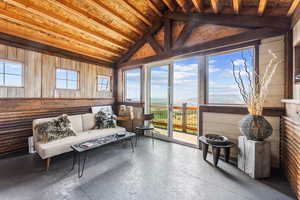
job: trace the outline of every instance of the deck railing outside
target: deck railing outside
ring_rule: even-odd
[[[190,107],[185,103],[183,103],[182,106],[173,106],[173,130],[176,131],[182,132],[184,133],[197,134],[197,107]],[[152,120],[153,125],[158,128],[167,129],[168,119],[168,107],[166,106],[155,105],[151,105],[151,111],[154,115],[154,120]]]

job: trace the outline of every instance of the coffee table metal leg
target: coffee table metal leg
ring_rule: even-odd
[[[218,163],[220,152],[220,148],[214,147],[212,147],[213,155],[214,166],[216,167]]]
[[[201,143],[202,147],[203,156],[203,160],[205,160],[206,161],[208,150],[209,145],[204,143]]]
[[[230,148],[224,148],[224,152],[225,162],[229,163],[227,162],[229,162],[230,154]]]
[[[73,161],[71,171],[73,170],[76,163],[77,154],[76,151],[73,151]]]
[[[151,131],[152,139],[152,145],[154,149],[154,135],[153,130],[149,130]]]
[[[131,144],[132,152],[134,152],[134,146],[133,141],[133,137],[131,137],[130,140]]]
[[[81,178],[83,174],[85,166],[85,164],[87,157],[87,152],[84,152],[84,155],[83,164],[81,168],[80,159],[80,153],[78,153],[78,178]]]

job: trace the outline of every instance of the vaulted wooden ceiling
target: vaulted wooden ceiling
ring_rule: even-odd
[[[132,48],[137,48],[137,43],[143,38],[147,40],[150,44],[153,37],[147,37],[154,30],[158,30],[164,20],[166,15],[183,20],[178,13],[186,17],[193,13],[208,14],[216,15],[225,14],[265,16],[291,16],[298,5],[300,0],[113,0],[8,0],[0,0],[0,32],[55,47],[69,52],[73,52],[96,60],[105,65],[111,65],[118,62],[132,50]],[[159,46],[153,48],[160,52]],[[171,15],[176,12],[176,16]]]

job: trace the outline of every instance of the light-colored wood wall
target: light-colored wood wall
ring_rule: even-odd
[[[111,83],[113,83],[113,69],[101,66],[85,63],[63,58],[32,51],[22,49],[4,45],[0,45],[0,59],[4,59],[13,60],[24,63],[24,87],[0,87],[0,98],[95,98],[112,97],[112,85],[111,87],[111,91],[107,92],[101,92],[97,91],[96,80],[97,75],[106,75],[111,77]],[[55,70],[57,68],[71,69],[79,72],[79,90],[68,90],[56,89]]]

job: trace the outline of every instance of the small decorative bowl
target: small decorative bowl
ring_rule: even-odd
[[[223,145],[227,143],[228,142],[228,138],[227,137],[215,134],[208,134],[204,135],[206,139],[207,142],[211,144],[218,145]]]

